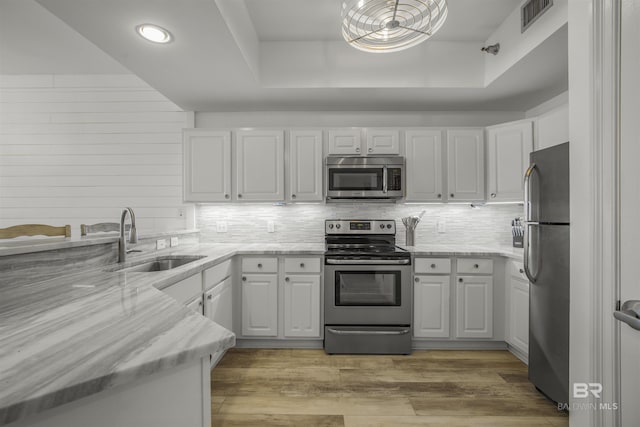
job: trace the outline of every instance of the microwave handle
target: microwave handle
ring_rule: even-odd
[[[387,193],[388,188],[387,181],[387,165],[383,166],[383,189],[383,193]]]

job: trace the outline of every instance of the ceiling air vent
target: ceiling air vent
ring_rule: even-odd
[[[521,32],[525,31],[544,13],[553,5],[553,0],[528,0],[521,8]]]

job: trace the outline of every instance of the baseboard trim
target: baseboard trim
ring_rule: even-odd
[[[528,354],[527,354],[516,348],[510,345],[507,345],[508,349],[510,352],[528,366]]]
[[[267,339],[236,339],[236,348],[288,348],[311,349],[323,349],[323,340],[319,339],[305,340],[289,340]]]
[[[414,340],[412,347],[415,350],[492,350],[507,350],[507,344],[503,341],[459,341],[418,340]]]

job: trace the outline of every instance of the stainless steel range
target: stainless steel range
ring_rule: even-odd
[[[411,278],[411,254],[395,245],[396,224],[394,220],[325,220],[325,227],[325,329],[324,349],[327,353],[370,354],[411,354],[411,309],[412,305]]]

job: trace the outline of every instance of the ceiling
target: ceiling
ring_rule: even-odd
[[[567,31],[566,25],[509,67],[494,80],[486,83],[484,70],[487,57],[480,49],[506,18],[518,8],[523,0],[449,0],[449,15],[443,28],[427,42],[405,51],[387,54],[364,53],[348,46],[342,39],[339,20],[341,0],[2,0],[0,4],[0,74],[33,74],[134,73],[184,109],[196,111],[335,110],[527,110],[568,89]],[[176,40],[167,45],[154,45],[137,37],[133,28],[144,21],[169,28]]]

